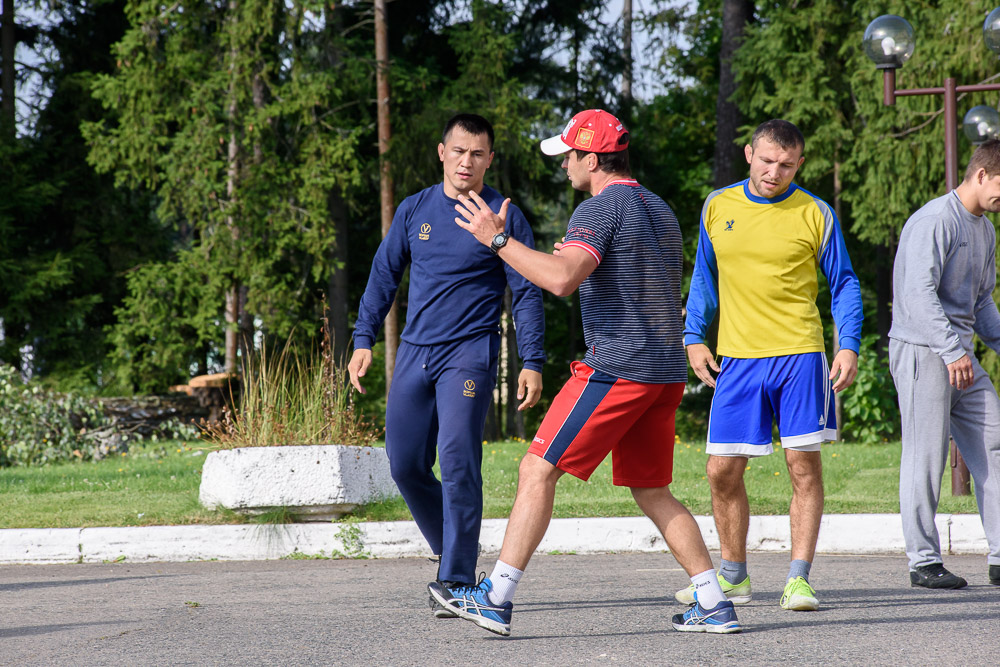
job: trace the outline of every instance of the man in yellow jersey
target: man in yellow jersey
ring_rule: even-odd
[[[709,419],[707,472],[722,554],[719,581],[733,604],[748,604],[752,595],[746,560],[749,505],[743,478],[749,458],[772,454],[772,421],[776,419],[792,487],[790,508],[792,560],[780,606],[792,610],[816,610],[820,604],[808,580],[815,551],[824,503],[820,443],[837,439],[833,394],[848,388],[856,376],[862,317],[860,284],[851,266],[837,218],[829,205],[792,182],[803,161],[804,138],[796,126],[784,120],[771,120],[759,125],[744,152],[751,169],[748,179],[710,193],[703,206],[697,255],[687,305],[685,344],[690,365],[701,381],[716,388]],[[818,289],[817,269],[822,270],[829,284],[841,349],[828,367],[819,310],[816,305]],[[722,359],[720,367],[706,344],[707,329],[718,311],[720,320],[717,353]],[[679,602],[694,602],[691,588],[676,593]]]

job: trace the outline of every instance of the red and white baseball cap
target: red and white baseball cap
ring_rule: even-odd
[[[577,113],[569,122],[561,134],[541,141],[540,147],[544,154],[552,156],[563,154],[573,149],[596,153],[609,153],[621,151],[628,147],[627,129],[615,116],[603,110],[593,109]],[[619,144],[624,134],[624,142]]]

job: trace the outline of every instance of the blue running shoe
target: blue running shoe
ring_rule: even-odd
[[[477,586],[464,586],[452,589],[446,588],[436,581],[428,585],[429,592],[444,608],[452,611],[461,618],[468,620],[489,631],[504,636],[509,636],[513,605],[509,601],[497,606],[489,600],[488,594],[492,589],[491,579],[483,577]]]
[[[673,615],[672,624],[675,630],[686,632],[702,632],[726,634],[740,632],[742,628],[737,618],[733,603],[728,600],[723,600],[715,607],[709,610],[703,608],[697,601],[685,613]]]

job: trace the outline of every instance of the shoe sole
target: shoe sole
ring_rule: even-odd
[[[486,618],[478,614],[473,614],[453,606],[445,599],[440,596],[435,588],[428,587],[430,593],[445,610],[450,610],[458,617],[469,621],[486,630],[502,636],[510,636],[510,626],[506,624]]]
[[[681,632],[702,632],[714,634],[731,634],[741,632],[742,628],[736,620],[728,623],[719,625],[707,624],[702,624],[690,625],[671,623],[674,629]]]
[[[457,618],[457,614],[444,607],[431,595],[429,595],[429,605],[435,618]]]
[[[968,584],[964,582],[960,584],[943,586],[935,586],[924,584],[911,582],[911,587],[916,588],[922,588],[930,590],[959,590],[965,588]],[[996,583],[1000,586],[1000,581]]]
[[[789,602],[787,605],[783,604],[780,605],[782,609],[794,611],[814,611],[818,610],[819,606],[818,600],[808,600],[810,599],[802,600],[800,599]]]

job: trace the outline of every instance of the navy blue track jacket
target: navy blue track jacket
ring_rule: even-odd
[[[472,235],[455,223],[457,200],[446,196],[442,184],[438,183],[404,199],[398,208],[389,231],[376,252],[368,282],[360,304],[354,335],[355,349],[370,349],[391,305],[406,266],[411,265],[406,325],[400,338],[414,345],[434,345],[498,331],[503,296],[508,283],[512,291],[512,307],[519,355],[525,368],[541,372],[544,361],[544,317],[540,290],[511,268]],[[522,212],[511,203],[507,211],[506,231],[525,245],[534,247],[533,233]],[[485,185],[480,195],[494,212],[498,212],[504,198],[495,190]]]

